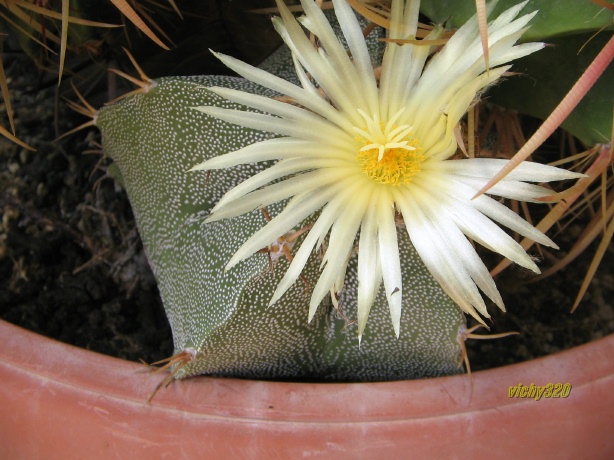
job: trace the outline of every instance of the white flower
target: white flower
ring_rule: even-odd
[[[477,312],[489,318],[480,290],[504,310],[503,302],[492,278],[468,238],[537,273],[538,268],[524,250],[493,221],[544,245],[556,247],[550,239],[495,199],[484,195],[471,199],[507,161],[495,159],[450,159],[458,149],[453,130],[480,92],[510,68],[504,64],[543,48],[543,43],[515,44],[535,13],[516,18],[526,2],[510,8],[488,25],[491,70],[486,72],[476,17],[459,29],[444,47],[426,62],[433,50],[428,46],[387,44],[378,82],[361,29],[353,10],[342,0],[332,0],[350,54],[339,41],[323,13],[312,0],[301,0],[305,15],[297,21],[281,1],[276,0],[282,17],[273,19],[275,27],[293,54],[301,87],[227,56],[216,55],[229,67],[247,79],[294,99],[295,105],[230,89],[210,88],[215,94],[266,113],[257,113],[201,106],[200,111],[228,122],[282,135],[203,162],[192,169],[209,170],[268,160],[280,160],[228,192],[213,209],[209,221],[231,217],[290,198],[284,210],[245,242],[228,264],[227,269],[276,240],[311,215],[321,210],[270,301],[278,300],[299,277],[310,254],[328,238],[322,272],[311,296],[309,321],[325,296],[342,288],[348,261],[358,238],[358,335],[362,336],[371,305],[383,281],[394,329],[398,337],[403,293],[402,268],[397,242],[397,228],[406,232],[433,277],[462,309],[482,322]],[[525,182],[545,182],[579,177],[561,169],[533,163],[523,163],[488,193],[509,199],[532,201],[551,193],[545,188]],[[392,0],[389,39],[415,38],[420,1]],[[436,27],[426,39],[440,38],[443,30]],[[303,28],[318,37],[314,45]]]

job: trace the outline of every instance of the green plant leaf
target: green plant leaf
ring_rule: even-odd
[[[547,41],[551,46],[515,62],[512,71],[521,73],[502,82],[488,92],[487,100],[522,113],[545,119],[564,97],[608,40],[614,27],[612,11],[597,5],[589,0],[565,0],[554,2],[547,0],[529,0],[523,12],[539,11],[520,41]],[[614,93],[611,83],[614,79],[614,67],[611,65],[561,126],[587,145],[607,142],[611,139],[612,119],[612,109],[614,102]],[[450,27],[458,27],[475,13],[475,0],[422,0],[421,12],[435,22],[444,22]],[[500,0],[490,17],[494,17],[503,10],[519,2],[516,0]],[[594,33],[605,28],[594,37]]]
[[[554,37],[598,30],[605,27],[609,30],[614,30],[612,11],[597,5],[589,0],[529,0],[523,11],[528,13],[538,9],[538,13],[531,22],[529,30],[523,35],[522,41],[548,41]],[[422,0],[420,11],[434,22],[448,25],[453,28],[458,28],[476,13],[475,0]],[[497,4],[490,17],[495,17],[504,10],[519,3],[519,0],[500,0]]]
[[[547,117],[563,98],[602,48],[610,37],[609,33],[605,32],[592,39],[590,34],[582,34],[573,36],[551,39],[552,46],[516,62],[512,70],[523,74],[508,79],[488,92],[488,100],[500,105],[543,119]],[[562,124],[562,127],[578,138],[587,146],[610,142],[612,134],[612,118],[614,103],[614,67],[611,63],[588,93]]]

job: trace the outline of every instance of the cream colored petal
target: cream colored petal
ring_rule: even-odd
[[[435,185],[431,182],[431,192],[437,200],[447,204],[446,208],[462,232],[475,241],[487,248],[504,256],[522,266],[536,272],[540,271],[523,248],[488,217],[475,207],[474,200],[461,193],[454,193],[454,186],[449,190],[444,190],[445,187]],[[504,205],[494,202],[499,206],[510,212]],[[459,189],[463,188],[462,184]]]
[[[325,144],[286,137],[276,138],[254,143],[235,151],[212,158],[191,168],[189,171],[222,169],[243,164],[248,164],[271,160],[275,160],[289,158],[317,158],[326,159],[331,158],[352,160],[354,156],[348,156],[348,151],[342,149],[334,148]]]
[[[536,10],[517,19],[515,19],[522,10],[527,4],[529,0],[526,0],[511,7],[500,14],[493,20],[489,26],[489,33],[495,35],[502,30],[506,30],[505,35],[521,29],[534,17],[537,12]]]
[[[543,245],[557,248],[556,244],[540,231],[523,219],[517,214],[499,202],[485,195],[473,199],[477,191],[453,179],[453,177],[448,181],[444,181],[437,179],[441,191],[447,195],[457,199],[461,199],[491,219],[506,227]]]
[[[450,200],[449,205],[445,208],[460,230],[471,239],[492,251],[498,253],[519,265],[535,272],[539,272],[539,270],[533,261],[520,244],[512,238],[496,224],[486,216],[470,205],[460,200]]]
[[[481,158],[475,158],[458,161],[452,161],[436,162],[432,163],[432,167],[439,171],[452,173],[456,175],[469,176],[479,178],[484,178],[489,180],[505,166],[510,161],[503,159]],[[504,180],[531,182],[539,183],[572,179],[578,179],[586,175],[574,172],[564,169],[529,161],[524,161],[508,174]]]
[[[456,78],[478,60],[485,64],[482,56],[483,52],[477,22],[477,14],[470,18],[451,38],[441,51],[434,56],[425,72],[424,77],[429,79],[435,76],[443,77],[452,80]],[[515,33],[522,29],[531,18],[534,13],[516,22],[512,22],[520,10],[518,5],[507,10],[488,25],[488,34],[489,48],[493,47],[501,38]],[[487,6],[487,15],[491,12],[496,2],[490,2]]]
[[[359,184],[353,183],[346,181],[339,185],[339,193],[332,197],[330,201],[325,205],[320,215],[301,244],[285,274],[279,283],[269,305],[273,305],[292,285],[299,277],[318,240],[324,238],[327,234],[332,225],[338,218],[342,209],[354,194]]]
[[[446,74],[464,54],[478,44],[480,53],[482,52],[481,43],[479,43],[479,32],[478,28],[477,15],[475,15],[456,31],[442,49],[431,60],[424,74],[425,78],[432,79],[434,75],[436,79],[447,78]],[[487,16],[491,12],[497,2],[493,1],[487,3]]]
[[[206,220],[206,222],[215,221],[236,216],[271,204],[291,197],[307,190],[313,190],[339,181],[344,178],[338,172],[327,170],[317,170],[292,177],[268,186],[260,190],[252,192],[248,195],[232,201],[219,203],[212,209],[212,213]]]
[[[386,295],[390,312],[391,319],[395,333],[398,339],[400,332],[400,325],[402,305],[403,288],[402,283],[401,267],[394,212],[393,197],[388,194],[387,191],[382,191],[382,196],[377,200],[378,218],[378,230],[379,250],[382,274]]]
[[[282,38],[295,54],[297,58],[309,73],[326,93],[336,107],[344,112],[355,125],[358,115],[353,113],[356,107],[349,86],[345,84],[341,76],[335,72],[332,72],[328,64],[314,47],[300,25],[282,1],[276,0],[283,21],[273,19],[273,24]]]
[[[322,116],[341,127],[347,130],[351,130],[352,124],[341,114],[325,100],[319,97],[314,97],[311,92],[285,80],[256,67],[252,66],[232,57],[218,53],[212,52],[219,59],[228,67],[247,79],[279,93],[290,97],[296,100],[302,106]]]
[[[421,145],[425,150],[425,156],[444,160],[449,157],[447,149],[454,135],[453,131],[456,126],[474,100],[478,92],[498,79],[504,72],[508,70],[510,66],[503,66],[481,75],[462,87],[457,87],[453,84],[436,100],[425,99],[424,103],[433,110],[422,113],[418,113],[415,120],[412,124],[415,128],[416,137],[421,140]],[[445,113],[446,125],[445,135],[436,141],[436,132],[429,131],[439,118]],[[420,85],[424,88],[417,88],[417,91],[423,90],[428,91],[428,82],[423,84],[422,78]],[[446,103],[443,107],[437,103]]]
[[[383,57],[380,84],[380,111],[382,118],[389,118],[406,106],[415,85],[419,80],[426,60],[430,52],[430,47],[422,46],[398,45],[391,42],[387,47]],[[402,39],[415,36],[417,29],[417,23],[419,11],[419,1],[412,1],[406,3],[402,1],[393,1],[391,13],[391,29],[389,33],[389,38]],[[403,115],[398,122],[404,125],[407,121]]]
[[[227,271],[242,260],[250,256],[259,250],[266,247],[285,234],[300,223],[307,217],[319,209],[337,193],[339,184],[328,187],[321,187],[315,190],[311,193],[304,194],[301,198],[300,202],[295,202],[291,209],[283,211],[250,237],[239,249],[233,256],[226,266]]]
[[[488,190],[488,194],[505,198],[528,202],[539,202],[540,198],[553,195],[555,193],[553,190],[533,184],[516,181],[501,181]],[[465,177],[457,177],[457,180],[477,191],[482,189],[488,181],[488,179]]]
[[[357,322],[358,336],[360,341],[365,329],[370,310],[381,284],[382,277],[381,270],[376,269],[381,266],[379,259],[378,242],[378,221],[377,200],[372,200],[368,207],[363,218],[360,231],[358,259],[357,318]]]
[[[354,12],[345,0],[333,0],[336,15],[340,26],[349,48],[358,77],[358,81],[362,83],[360,90],[365,98],[367,107],[374,113],[379,109],[378,104],[378,90],[370,55],[363,34],[362,30]]]
[[[327,120],[327,119],[301,107],[300,107],[268,97],[247,93],[242,91],[229,88],[217,87],[210,87],[209,90],[221,97],[246,106],[283,118],[295,121],[298,123],[315,124],[326,129],[327,135],[346,137],[345,131]]]
[[[540,244],[558,249],[558,247],[553,241],[514,212],[493,199],[483,195],[484,199],[477,198],[474,200],[474,207],[488,217],[502,225]]]
[[[488,270],[465,235],[453,219],[450,208],[454,203],[446,203],[446,198],[439,196],[430,196],[426,190],[415,190],[417,201],[423,202],[429,206],[432,219],[436,219],[436,226],[439,230],[442,238],[450,249],[450,256],[456,260],[461,261],[470,277],[481,290],[498,306],[505,311],[503,301],[495,284]]]
[[[419,206],[410,199],[404,196],[397,203],[403,216],[408,234],[412,243],[431,275],[435,278],[445,291],[457,304],[462,310],[471,315],[477,320],[484,323],[473,304],[475,300],[475,293],[467,292],[471,287],[458,276],[459,274],[450,263],[451,261],[447,256],[443,243],[439,238],[437,230]]]
[[[226,193],[216,206],[222,207],[229,202],[238,199],[259,188],[266,185],[275,180],[284,177],[297,173],[311,170],[329,168],[342,168],[347,165],[347,161],[338,159],[306,158],[292,158],[279,161],[274,165],[250,177]]]
[[[320,277],[314,288],[310,304],[309,315],[309,320],[311,320],[323,298],[328,294],[338,279],[340,272],[344,272],[348,261],[349,256],[354,245],[354,241],[360,226],[368,201],[371,189],[370,187],[365,189],[358,189],[352,201],[348,203],[337,220],[333,225],[330,234],[328,247],[323,259],[324,268]]]
[[[369,107],[369,101],[364,98],[366,89],[365,85],[370,81],[363,82],[347,52],[340,42],[330,24],[321,9],[314,2],[308,1],[302,1],[302,5],[306,15],[298,19],[302,25],[317,36],[320,43],[332,63],[334,69],[338,76],[345,81],[352,81],[355,91],[354,96],[356,105],[364,107]],[[351,29],[352,25],[347,23],[342,25],[346,29]],[[355,25],[361,34],[360,28],[356,20]],[[372,74],[371,79],[375,83]],[[337,9],[334,13],[338,14]],[[364,37],[362,41],[364,44]]]
[[[195,107],[195,109],[209,115],[225,121],[231,123],[249,128],[283,135],[307,140],[320,141],[325,138],[328,144],[342,148],[353,148],[356,142],[349,136],[345,135],[341,136],[337,135],[338,131],[323,121],[318,121],[308,117],[304,118],[302,124],[300,119],[286,119],[264,114],[221,108],[211,106]]]
[[[315,98],[320,99],[324,99],[324,96],[318,92],[318,90],[312,82],[310,78],[306,73],[303,67],[297,58],[295,54],[292,53],[292,57],[296,73],[299,80],[303,88],[311,94]]]

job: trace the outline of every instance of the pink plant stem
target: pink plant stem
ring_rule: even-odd
[[[614,157],[607,146],[603,146],[599,149],[600,153],[586,172],[586,176],[578,180],[574,186],[557,195],[552,195],[560,200],[539,223],[536,228],[545,234],[587,189],[612,163]],[[512,263],[509,259],[504,259],[490,272],[493,277],[502,271]],[[524,238],[520,243],[525,251],[531,247],[535,242],[528,238]],[[542,201],[549,201],[546,196]]]
[[[474,197],[475,198],[486,192],[503,178],[537,149],[560,125],[582,99],[614,58],[614,35],[600,52],[567,94],[551,114],[518,152],[514,156]]]
[[[476,9],[481,40],[483,52],[485,63],[486,70],[488,73],[490,69],[489,58],[488,35],[487,19],[486,8],[486,4],[485,0],[476,0]]]

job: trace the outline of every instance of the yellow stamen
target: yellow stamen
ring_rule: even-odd
[[[413,138],[409,135],[412,130],[412,126],[404,125],[397,126],[393,123],[402,115],[400,111],[385,124],[381,121],[377,115],[370,119],[364,112],[360,111],[361,116],[365,119],[367,125],[365,129],[354,128],[359,135],[356,139],[365,145],[358,150],[357,159],[361,169],[369,178],[376,182],[395,186],[408,184],[413,176],[421,170],[421,164],[424,160],[424,156],[420,152],[417,139]]]

